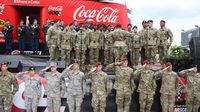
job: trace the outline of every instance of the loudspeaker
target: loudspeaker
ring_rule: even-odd
[[[62,72],[66,67],[65,61],[53,61],[54,62],[58,63],[57,64],[57,70],[58,72]],[[46,66],[50,66],[50,64],[52,61],[47,61]],[[51,70],[46,70],[49,71]]]
[[[7,61],[8,67],[8,71],[10,71],[12,73],[17,73],[22,71],[23,67],[21,62],[19,61],[9,61],[11,62]]]

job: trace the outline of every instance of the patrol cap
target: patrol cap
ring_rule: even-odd
[[[153,20],[148,20],[148,22],[153,22]]]
[[[144,60],[143,62],[143,66],[145,64],[149,64],[151,63],[147,60]]]
[[[8,67],[9,63],[7,62],[1,62],[1,65],[7,65]]]
[[[166,65],[166,67],[171,67],[172,65],[172,63],[171,62],[167,62]]]
[[[159,21],[165,23],[167,23],[163,20]]]
[[[30,71],[35,71],[36,70],[35,67],[31,67],[27,70]]]
[[[50,67],[56,67],[57,65],[57,63],[55,62],[50,62]]]
[[[97,67],[103,64],[101,62],[97,62],[95,65],[95,67]]]
[[[79,60],[78,59],[74,59],[71,63],[72,64],[76,64],[74,63],[79,64]]]
[[[135,25],[134,27],[133,25],[133,29],[136,28],[136,29],[139,28]]]

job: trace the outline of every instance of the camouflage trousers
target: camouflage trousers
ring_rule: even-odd
[[[129,112],[131,101],[131,92],[127,92],[121,91],[118,90],[116,96],[117,111],[118,112]]]
[[[59,97],[55,97],[47,96],[47,104],[48,112],[60,112],[61,100],[61,98]]]
[[[92,102],[93,112],[105,112],[106,104],[106,95],[92,94]]]
[[[59,57],[57,56],[60,56],[58,52],[59,52],[59,49],[56,47],[49,47],[50,60],[53,61],[57,61]]]
[[[90,58],[90,64],[93,65],[98,61],[99,57],[99,50],[101,49],[97,48],[90,48],[89,56]]]
[[[146,94],[140,93],[139,97],[140,111],[141,112],[151,112],[151,107],[153,103],[153,95],[151,94]]]
[[[159,46],[158,47],[159,58],[161,61],[163,57],[168,54],[168,51],[169,47],[167,46],[162,45],[161,47],[161,45]]]
[[[135,48],[131,50],[133,51],[129,54],[131,54],[131,62],[133,66],[137,66],[140,62],[141,55],[140,54],[140,49],[139,48]]]
[[[85,65],[85,61],[86,57],[85,56],[85,51],[87,50],[79,50],[81,49],[75,51],[75,55],[76,59],[80,60],[80,68],[81,66],[82,70]]]
[[[6,96],[0,96],[0,112],[11,112],[12,104],[13,95],[10,95]]]
[[[67,103],[69,107],[69,112],[81,112],[81,107],[82,99],[82,95],[74,95],[70,93],[68,93],[67,98]]]
[[[200,107],[200,97],[199,99],[200,96],[196,95],[188,94],[187,97],[186,101],[187,107],[187,112],[198,112],[198,108]]]
[[[120,60],[120,58],[125,57],[126,57],[127,53],[128,53],[128,49],[127,46],[123,46],[125,47],[114,47],[113,49],[115,58],[115,62],[119,62]]]
[[[156,60],[155,56],[156,58],[156,46],[148,46],[146,47],[145,48],[145,54],[146,58],[150,61],[150,63],[154,64]]]
[[[174,112],[175,100],[175,95],[166,95],[162,94],[160,98],[161,102],[162,108],[163,111],[161,112]]]
[[[26,112],[37,112],[37,107],[39,102],[38,97],[31,98],[27,97],[25,97],[25,102]]]
[[[71,58],[70,52],[71,54],[71,49],[61,49],[61,61],[65,61],[66,65],[70,64],[70,59],[71,61],[70,57]]]
[[[110,48],[109,49],[105,49],[104,52],[104,60],[105,58],[104,64],[107,65],[111,63],[113,63],[113,53]]]

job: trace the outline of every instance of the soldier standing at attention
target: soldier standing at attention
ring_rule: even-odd
[[[169,61],[167,64],[166,62],[166,68],[164,68],[164,69],[157,72],[155,74],[156,77],[160,77],[162,81],[160,92],[161,94],[161,98],[160,98],[163,112],[174,112],[175,100],[176,95],[178,88],[178,76],[176,72],[172,71],[172,65]]]
[[[155,63],[156,60],[155,57],[156,56],[158,43],[157,44],[159,36],[158,34],[158,30],[153,27],[153,20],[149,20],[148,22],[148,26],[146,30],[147,36],[147,38],[145,40],[147,44],[147,48],[146,46],[145,50],[148,61],[149,59],[151,64],[152,62],[152,64]]]
[[[18,90],[19,86],[18,88],[18,83],[16,79],[8,70],[8,64],[6,63],[1,63],[0,81],[0,112],[11,112],[12,104],[13,97]]]
[[[69,108],[69,112],[81,112],[81,104],[83,100],[85,92],[85,88],[84,73],[79,70],[79,64],[77,60],[75,60],[71,63],[74,63],[70,65],[61,73],[63,74],[62,77],[64,78],[68,78],[69,80],[68,86],[67,89],[67,101]]]
[[[2,33],[4,34],[5,44],[6,54],[10,54],[12,50],[12,42],[13,32],[14,28],[13,25],[10,24],[10,20],[6,20],[4,27],[3,25]]]
[[[64,91],[62,90],[66,88],[63,86],[64,81],[61,76],[63,75],[57,71],[57,63],[53,62],[51,62],[49,67],[47,67],[41,70],[39,74],[40,76],[45,77],[46,81],[46,88],[45,92],[47,96],[47,104],[48,112],[60,112],[61,100],[61,96],[64,96]],[[49,72],[45,72],[50,68],[51,71]]]
[[[57,61],[58,59],[56,57],[56,50],[59,50],[57,46],[58,42],[58,39],[61,31],[59,27],[60,23],[60,21],[59,20],[55,20],[54,23],[54,25],[50,27],[48,31],[47,32],[46,38],[49,49],[50,56],[50,60],[53,61]]]
[[[162,60],[163,56],[167,55],[169,48],[171,45],[173,41],[173,35],[170,29],[166,27],[165,28],[165,23],[167,23],[163,20],[161,20],[160,23],[160,27],[161,27],[158,31],[160,38],[158,38],[158,42],[159,44],[158,48],[159,56],[160,60]]]
[[[97,27],[97,25],[94,25],[93,28],[94,29],[89,32],[89,37],[88,35],[89,39],[89,44],[88,48],[90,49],[89,55],[90,59],[90,64],[93,65],[99,60],[99,52],[103,43],[103,39],[104,37],[103,32],[100,32]]]
[[[66,64],[67,66],[70,62],[70,53],[72,49],[72,43],[73,45],[72,40],[71,31],[69,27],[67,27],[64,29],[65,30],[61,32],[58,39],[58,45],[60,45],[59,48],[61,52],[61,60],[66,62]]]
[[[116,77],[114,85],[114,89],[116,89],[116,100],[117,108],[117,112],[129,112],[131,101],[131,96],[135,88],[135,85],[132,80],[133,78],[133,69],[129,67],[128,66],[128,59],[126,58],[122,58],[120,62],[116,62],[108,65],[107,68],[110,69],[108,68],[113,68],[114,66],[115,70]]]
[[[120,58],[122,57],[126,57],[126,56],[128,52],[128,50],[127,43],[126,43],[128,38],[130,35],[131,34],[123,30],[122,29],[122,28],[120,24],[118,24],[117,26],[116,24],[116,29],[112,32],[107,35],[107,38],[113,38],[113,43],[114,41],[113,48],[113,49],[115,57],[115,62],[119,62]]]
[[[24,38],[25,40],[26,32],[26,27],[23,20],[21,20],[20,23],[17,28],[18,39],[19,49],[20,51],[24,51],[25,45]]]
[[[80,65],[81,69],[83,69],[84,71],[85,67],[85,58],[86,60],[85,53],[86,51],[89,43],[88,34],[86,30],[85,32],[85,28],[82,26],[79,31],[78,31],[76,36],[75,39],[75,53],[76,59],[80,60]]]
[[[139,91],[139,100],[140,108],[140,112],[151,112],[151,107],[153,103],[153,97],[155,94],[156,87],[156,83],[154,77],[154,73],[150,68],[150,66],[149,61],[145,60],[143,63],[143,68],[137,69],[134,73],[138,78],[139,76],[139,85],[137,91],[138,93]]]
[[[47,32],[51,25],[51,20],[49,19],[47,19],[46,23],[44,25],[42,30],[44,34],[44,45],[45,49],[44,47],[44,53],[47,54],[48,54],[48,49],[47,42],[46,38]]]
[[[34,18],[33,23],[30,27],[31,32],[31,36],[32,40],[31,39],[32,43],[31,41],[32,45],[32,49],[35,55],[36,51],[39,51],[39,45],[40,31],[40,25],[38,23],[37,19],[35,19]]]
[[[93,111],[96,112],[105,112],[106,104],[106,100],[107,94],[111,91],[108,89],[111,89],[111,84],[108,77],[106,73],[102,71],[102,67],[103,67],[101,63],[99,62],[97,62],[94,68],[90,69],[92,70],[88,72],[89,73],[85,75],[85,78],[90,78],[92,82],[91,93],[92,91],[92,103]]]
[[[186,90],[187,94],[186,101],[187,108],[187,112],[198,112],[198,110],[200,106],[200,74],[198,73],[197,72],[197,67],[193,67],[195,68],[189,68],[191,69],[184,70],[179,73],[181,75],[186,76],[186,84],[187,86]]]
[[[132,24],[129,23],[127,26],[128,32],[133,33],[132,28]]]
[[[28,71],[19,73],[17,75],[18,78],[24,81],[25,85],[24,95],[25,97],[25,102],[26,112],[37,112],[37,108],[39,101],[39,100],[41,96],[41,91],[42,91],[40,79],[36,77],[35,76],[36,72],[35,71],[35,67],[30,67]],[[29,76],[23,76],[28,73]]]

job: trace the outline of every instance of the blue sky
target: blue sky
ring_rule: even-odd
[[[172,31],[174,36],[174,40],[173,44],[181,45],[181,29],[187,30],[193,28],[195,28],[195,24],[196,25],[200,26],[200,1],[198,0],[126,0],[126,5],[129,7],[131,7],[133,12],[132,13],[133,25],[137,25],[139,28],[140,29],[142,28],[141,23],[142,20],[146,20],[150,19],[154,20],[154,26],[155,28],[159,28],[159,21],[162,19],[166,21],[166,27],[170,28]]]

